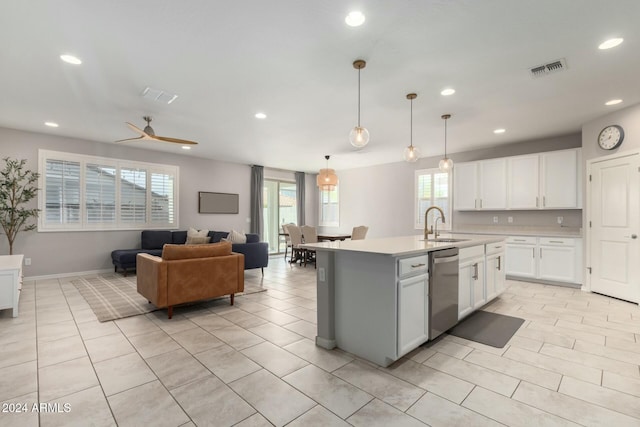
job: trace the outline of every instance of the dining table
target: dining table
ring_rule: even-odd
[[[341,233],[320,233],[318,234],[317,235],[318,241],[335,241],[340,240],[342,241],[351,238],[351,234]],[[279,232],[279,236],[288,236],[289,234],[285,232]]]

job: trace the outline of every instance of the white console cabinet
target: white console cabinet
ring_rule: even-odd
[[[507,239],[506,252],[506,275],[515,278],[537,279],[543,281],[571,283],[578,284],[582,282],[582,238],[551,237],[512,236]]]
[[[22,285],[22,267],[23,255],[9,255],[7,256],[0,256],[0,309],[12,309],[12,316],[17,318],[18,312],[19,297]]]

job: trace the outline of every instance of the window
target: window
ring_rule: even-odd
[[[40,188],[44,189],[44,197],[39,197],[39,207],[42,211],[38,224],[38,231],[73,230],[82,230],[166,228],[174,228],[178,226],[177,210],[178,202],[177,198],[178,166],[133,162],[123,160],[41,150],[39,154]]]
[[[442,172],[438,169],[426,169],[415,171],[415,190],[416,194],[414,211],[415,213],[415,228],[420,229],[424,229],[424,215],[427,209],[432,206],[438,206],[444,211],[446,222],[440,229],[451,229],[452,214],[451,203],[451,175],[446,172]],[[434,210],[429,215],[428,224],[432,225],[439,212]]]
[[[335,189],[329,191],[320,189],[319,192],[320,200],[319,225],[324,226],[339,227],[339,188],[337,184]]]

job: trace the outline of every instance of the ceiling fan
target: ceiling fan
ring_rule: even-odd
[[[157,136],[154,131],[150,124],[153,118],[149,116],[144,116],[143,119],[147,122],[147,126],[142,130],[136,126],[128,122],[125,123],[135,132],[140,134],[140,136],[136,138],[131,138],[115,141],[116,143],[120,143],[129,141],[146,140],[151,140],[163,142],[175,143],[185,145],[197,145],[198,143],[193,141],[169,137]]]

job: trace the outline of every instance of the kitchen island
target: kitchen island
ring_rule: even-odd
[[[440,235],[440,241],[424,241],[422,236],[411,236],[306,244],[301,247],[316,251],[317,274],[318,334],[316,338],[316,345],[329,349],[337,347],[382,366],[387,366],[407,353],[429,340],[429,253],[455,247],[459,249],[459,320],[498,296],[504,283],[504,245],[501,236],[458,235]]]

